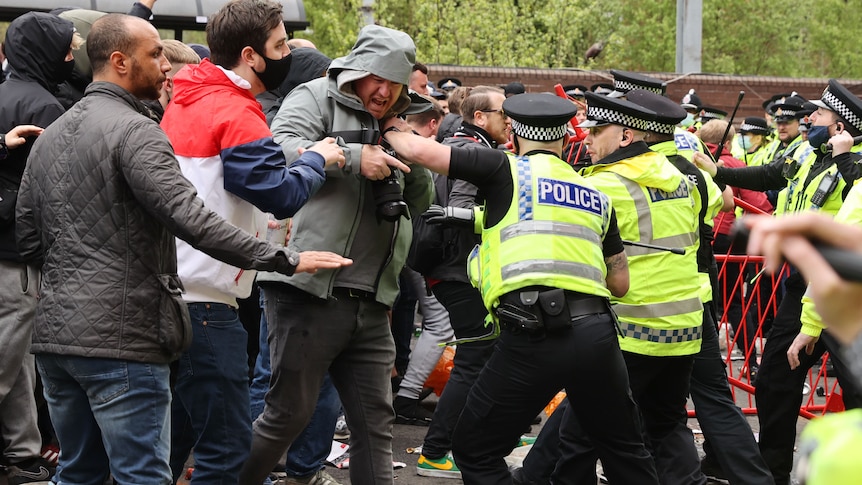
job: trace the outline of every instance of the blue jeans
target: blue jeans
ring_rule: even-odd
[[[168,364],[155,364],[118,360],[49,354],[37,354],[36,360],[55,429],[62,451],[60,462],[55,479],[58,483],[72,483],[80,485],[102,485],[110,472],[118,484],[154,484],[167,485],[172,483],[168,461],[169,451],[169,413],[171,400]]]
[[[309,423],[290,448],[286,456],[285,470],[288,476],[305,477],[313,474],[325,466],[325,461],[331,449],[332,438],[341,406],[338,394],[327,372],[322,384],[316,407]],[[254,375],[250,390],[252,421],[263,412],[265,395],[269,388],[271,374],[270,353],[268,338],[268,327],[265,314],[261,314],[260,326],[259,353],[256,359]],[[263,296],[261,296],[261,307],[263,307]]]
[[[191,483],[237,483],[239,471],[248,455],[251,443],[251,425],[248,388],[247,333],[240,322],[236,309],[221,303],[188,303],[193,331],[192,347],[179,358],[172,410],[171,467],[174,478],[182,473],[189,451],[188,446],[192,445],[194,449],[195,472]],[[193,438],[189,439],[189,430]]]

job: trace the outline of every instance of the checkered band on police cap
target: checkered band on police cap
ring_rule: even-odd
[[[646,90],[652,92],[659,94],[664,94],[663,88],[644,84],[639,84],[626,80],[622,80],[614,79],[614,87],[615,91],[626,93],[633,90],[640,89]]]
[[[540,127],[532,126],[519,122],[513,118],[511,124],[513,132],[520,137],[528,140],[539,141],[553,141],[558,140],[564,137],[567,131],[567,127],[565,124],[554,127]]]
[[[588,104],[587,115],[588,120],[598,121],[611,124],[615,124],[627,127],[641,131],[648,131],[648,121],[631,115],[614,110],[590,104]]]
[[[826,90],[823,93],[821,100],[840,116],[858,130],[862,132],[862,118],[843,100],[838,97],[830,88],[832,86],[827,86]]]
[[[674,134],[676,125],[671,125],[659,122],[660,121],[648,121],[646,127],[646,131],[658,133],[663,134]]]
[[[745,123],[741,123],[739,131],[741,132],[768,133],[768,128],[758,125]]]

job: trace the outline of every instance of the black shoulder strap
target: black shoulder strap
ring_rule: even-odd
[[[352,143],[372,145],[380,145],[381,133],[377,130],[371,130],[365,129],[363,130],[348,130],[331,132],[326,134],[327,137],[341,138],[346,143]]]

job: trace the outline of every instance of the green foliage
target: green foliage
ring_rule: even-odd
[[[637,71],[674,72],[676,56],[676,0],[633,2],[628,0],[439,0],[375,0],[373,13],[376,23],[408,32],[416,42],[418,59],[426,63],[480,66],[607,69],[614,68]],[[720,2],[703,2],[702,71],[715,73],[804,77],[862,77],[862,51],[853,48],[862,22],[862,9],[850,8],[847,0],[821,0],[804,8],[787,8],[787,3],[777,0],[724,0]],[[361,1],[306,0],[306,9],[313,34],[297,33],[318,44],[328,55],[341,55],[349,49],[362,22],[360,11]],[[602,54],[586,62],[583,54],[596,42],[604,42]],[[776,21],[775,12],[781,12],[780,21]]]

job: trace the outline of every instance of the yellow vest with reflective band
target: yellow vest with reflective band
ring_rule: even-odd
[[[723,200],[721,191],[710,175],[706,172],[699,169],[707,185],[707,193],[708,199],[704,223],[710,227],[714,227],[714,218],[717,216],[723,205]],[[678,154],[682,156],[690,162],[694,153],[690,150],[685,150],[679,151],[680,144],[675,135],[675,140],[655,144],[650,146],[651,150],[669,157]],[[700,297],[702,302],[710,302],[713,298],[713,292],[712,283],[708,272],[698,272],[700,284]],[[700,214],[703,202],[700,191],[695,186],[692,192],[692,196],[695,201],[695,206],[696,214]],[[689,179],[689,181],[696,186],[696,180]]]
[[[805,142],[792,154],[792,159],[799,163],[799,169],[793,178],[789,180],[787,187],[779,192],[775,214],[779,215],[810,210],[820,211],[829,215],[836,215],[843,203],[843,191],[846,186],[846,182],[841,175],[836,164],[832,163],[828,168],[817,175],[809,181],[807,180],[816,159],[815,149]],[[837,177],[837,182],[834,188],[822,204],[816,205],[811,200],[824,178],[828,174],[833,177]],[[857,145],[852,151],[857,152],[862,145]]]
[[[610,294],[605,281],[607,271],[602,250],[602,241],[610,224],[611,206],[610,200],[558,158],[548,154],[535,154],[528,157],[516,157],[510,153],[509,157],[515,190],[509,210],[498,224],[483,229],[481,245],[470,256],[468,267],[473,284],[480,289],[486,307],[491,312],[498,304],[501,295],[532,285],[543,285],[608,298]]]
[[[843,485],[858,484],[862,475],[862,462],[859,458],[859,451],[862,446],[862,409],[854,409],[817,418],[807,425],[800,436],[798,450],[799,451],[798,475],[806,485]]]
[[[862,185],[858,179],[850,190],[835,218],[836,222],[852,225],[862,226]],[[813,301],[806,293],[802,300],[803,306],[801,318],[802,326],[801,333],[815,337],[819,337],[825,325],[817,312]]]
[[[630,289],[622,298],[612,298],[623,335],[619,340],[622,350],[645,355],[660,356],[690,355],[697,353],[701,347],[703,305],[699,295],[700,289],[696,256],[698,241],[698,215],[692,194],[693,186],[662,154],[648,152],[628,159],[605,165],[595,165],[587,168],[587,180],[610,197],[615,208],[621,236],[625,240],[685,249],[685,255],[678,255],[671,252],[630,246],[626,247],[630,276]]]

